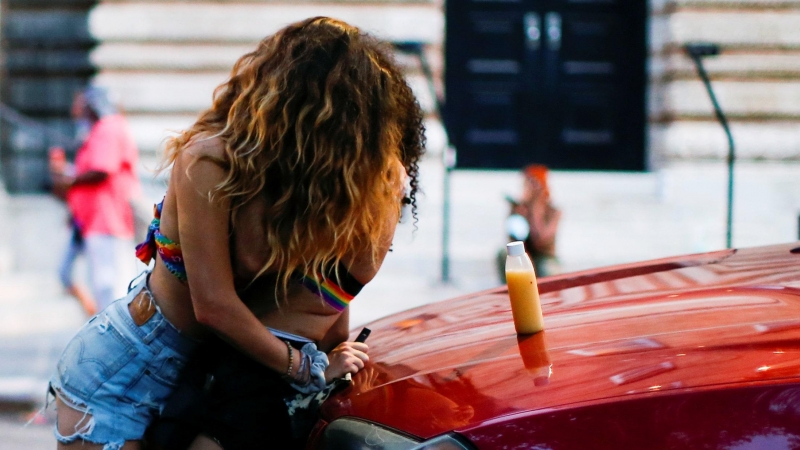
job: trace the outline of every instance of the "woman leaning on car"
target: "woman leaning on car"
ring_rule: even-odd
[[[424,150],[420,108],[385,45],[342,21],[319,17],[286,26],[238,60],[228,81],[216,89],[212,107],[202,113],[195,124],[167,144],[166,164],[172,167],[165,199],[158,205],[146,241],[136,248],[141,260],[155,259],[154,268],[140,281],[134,281],[128,295],[93,317],[67,346],[50,386],[57,398],[59,448],[77,444],[84,448],[141,448],[146,429],[160,410],[178,411],[162,436],[196,442],[211,448],[253,448],[265,442],[292,442],[290,413],[295,407],[283,399],[318,395],[334,379],[359,370],[367,359],[365,343],[344,342],[348,335],[348,303],[377,272],[390,245],[404,198],[415,204],[419,158]],[[194,429],[181,428],[182,402],[202,405],[192,409]],[[199,392],[201,397],[175,395],[172,406],[165,403],[181,379],[180,392]]]

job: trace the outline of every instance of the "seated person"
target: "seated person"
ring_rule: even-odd
[[[510,215],[506,222],[506,226],[510,241],[520,240],[524,242],[526,251],[530,255],[537,276],[542,277],[561,273],[560,265],[556,256],[556,235],[562,212],[552,204],[547,181],[548,169],[542,165],[532,164],[523,169],[524,180],[522,196],[518,200],[508,199],[511,204]],[[500,278],[505,283],[505,249],[498,253],[497,265]]]

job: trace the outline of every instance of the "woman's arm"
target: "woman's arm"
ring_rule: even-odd
[[[289,358],[287,345],[269,332],[239,298],[235,290],[233,272],[230,259],[229,236],[230,200],[217,198],[210,200],[210,193],[224,179],[225,173],[219,165],[199,157],[221,155],[221,145],[218,141],[208,140],[191,145],[177,159],[172,171],[172,185],[175,190],[180,239],[195,316],[198,322],[209,327],[231,344],[262,364],[280,373],[287,373]],[[295,350],[292,376],[297,372],[299,355]]]
[[[330,363],[325,372],[326,383],[330,383],[334,379],[343,377],[347,373],[356,373],[361,370],[369,359],[367,354],[368,350],[367,344],[356,342],[346,342],[349,335],[349,307],[342,312],[337,320],[319,344],[320,350],[327,353]]]

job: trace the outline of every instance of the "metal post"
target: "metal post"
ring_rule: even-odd
[[[719,53],[719,49],[715,44],[702,43],[697,44],[687,44],[685,48],[687,52],[695,64],[699,75],[704,84],[713,106],[716,116],[724,130],[728,141],[728,153],[727,157],[728,175],[727,200],[726,239],[726,244],[727,248],[732,248],[732,222],[733,200],[734,178],[734,165],[735,155],[733,138],[726,118],[721,109],[713,91],[707,74],[702,63],[702,57],[707,56],[715,55]]]
[[[451,183],[451,174],[455,164],[454,158],[455,150],[449,146],[449,140],[447,140],[442,157],[444,169],[443,178],[443,202],[442,247],[441,280],[444,284],[450,282],[450,257],[449,253],[450,237],[450,205]],[[422,71],[427,80],[430,93],[434,101],[435,112],[442,119],[440,100],[435,88],[433,74],[423,48],[421,44],[415,48]]]
[[[451,182],[451,175],[455,165],[455,149],[449,146],[444,149],[443,159],[444,169],[443,194],[443,216],[442,239],[442,252],[441,281],[447,284],[450,280],[450,257],[449,253],[450,237],[450,204]]]
[[[442,154],[444,167],[443,180],[443,203],[442,246],[441,279],[442,283],[448,283],[450,279],[450,257],[449,253],[450,237],[450,212],[451,174],[455,167],[456,150],[450,146],[448,135],[445,126],[445,147]],[[421,43],[414,42],[406,43],[394,43],[395,47],[400,50],[415,54],[420,62],[421,69],[426,79],[434,104],[435,112],[443,122],[441,102],[435,88],[433,74]]]

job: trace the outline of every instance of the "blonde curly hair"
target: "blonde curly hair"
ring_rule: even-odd
[[[215,187],[210,197],[230,199],[234,229],[239,207],[258,196],[267,204],[263,221],[270,256],[260,273],[277,272],[283,292],[293,274],[317,276],[336,267],[343,257],[367,251],[376,258],[392,217],[398,214],[404,187],[401,164],[410,179],[404,201],[410,202],[416,222],[416,194],[418,190],[418,162],[425,149],[421,108],[392,58],[386,44],[339,20],[317,16],[291,25],[262,40],[256,49],[237,60],[229,80],[214,91],[213,103],[189,129],[167,142],[165,164],[173,163],[194,137],[212,135],[220,138],[224,145],[224,158],[212,159],[226,171],[225,179]]]

